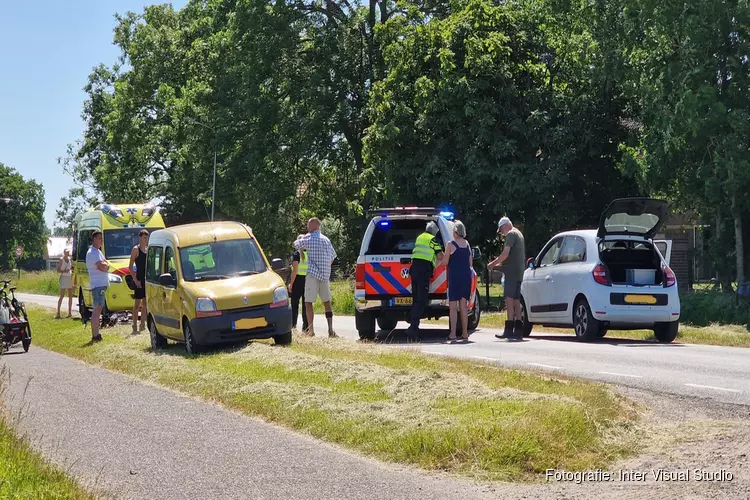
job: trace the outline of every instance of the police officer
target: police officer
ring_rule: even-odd
[[[308,262],[306,250],[295,250],[292,257],[292,272],[289,287],[289,293],[291,297],[291,304],[293,321],[291,322],[296,329],[300,300],[302,301],[302,331],[306,334],[309,326],[305,304],[305,285],[308,268]]]
[[[418,236],[412,254],[412,261],[410,271],[413,301],[411,311],[411,320],[407,335],[411,339],[419,340],[419,326],[420,320],[429,303],[429,288],[437,260],[442,258],[442,248],[435,238],[438,233],[438,225],[434,222],[428,222],[425,232]]]

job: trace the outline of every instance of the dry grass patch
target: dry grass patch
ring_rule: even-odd
[[[159,353],[150,352],[148,336],[130,336],[127,326],[103,331],[105,342],[89,345],[90,330],[83,331],[79,323],[52,320],[48,311],[36,308],[32,310],[36,344],[111,369],[116,370],[286,426],[381,459],[486,479],[537,480],[546,468],[563,468],[570,470],[601,467],[633,452],[638,408],[603,385],[573,379],[505,369],[490,364],[427,356],[412,350],[397,351],[389,347],[315,338],[297,338],[292,347],[277,347],[268,342],[256,342],[232,349],[218,350],[198,356],[186,356],[182,347],[175,345]]]

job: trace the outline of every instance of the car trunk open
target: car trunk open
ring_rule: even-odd
[[[667,201],[647,198],[625,198],[614,200],[601,215],[597,236],[601,238],[614,235],[625,235],[642,236],[649,239],[653,238],[669,212],[669,207]]]
[[[649,242],[641,240],[605,240],[599,243],[600,260],[607,267],[611,281],[616,285],[634,285],[638,286],[657,285],[663,285],[665,277],[660,256],[654,246]]]

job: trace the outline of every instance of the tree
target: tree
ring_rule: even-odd
[[[24,247],[24,258],[41,258],[46,247],[47,231],[43,216],[45,210],[44,189],[40,184],[32,180],[26,180],[12,168],[0,163],[0,269],[10,269],[16,265],[15,248],[20,245]]]

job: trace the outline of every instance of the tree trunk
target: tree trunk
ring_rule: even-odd
[[[736,193],[733,198],[734,203],[732,208],[735,233],[736,266],[736,278],[738,285],[744,283],[745,279],[744,272],[744,249],[742,224],[743,220],[741,210],[740,210],[736,201]]]

